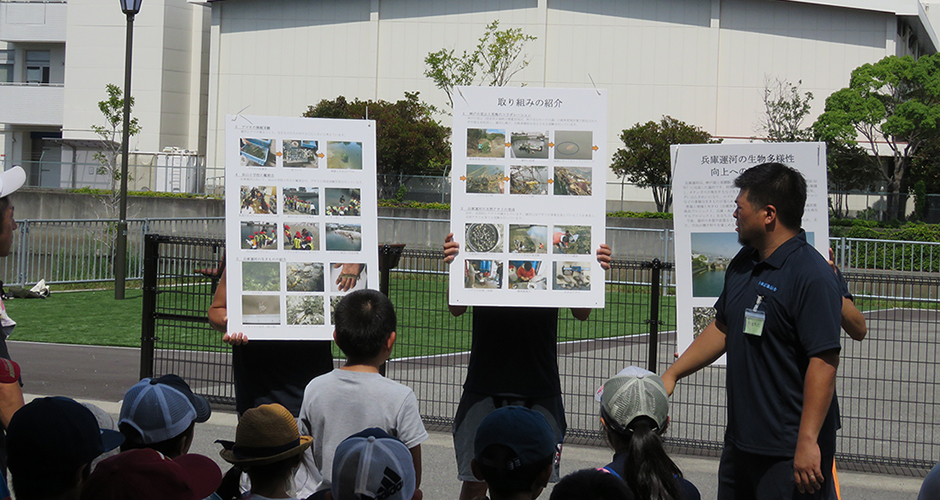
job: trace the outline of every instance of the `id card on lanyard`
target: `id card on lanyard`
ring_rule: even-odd
[[[750,309],[745,309],[744,314],[744,332],[751,335],[758,336],[762,335],[764,325],[766,317],[765,312],[758,309],[763,299],[763,295],[758,295],[755,305]]]

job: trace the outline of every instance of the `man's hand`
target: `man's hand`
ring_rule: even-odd
[[[247,335],[241,332],[237,332],[233,333],[224,333],[222,340],[226,343],[235,346],[243,345],[248,343],[248,339]]]
[[[332,268],[342,268],[336,282],[339,291],[345,292],[355,287],[360,277],[361,264],[339,263],[335,263]]]
[[[821,454],[817,443],[809,440],[799,440],[797,446],[794,458],[794,475],[797,488],[801,494],[811,494],[821,489],[824,479],[821,468]]]
[[[610,264],[612,260],[611,256],[612,254],[611,247],[605,243],[600,245],[596,252],[596,258],[599,263],[604,270],[608,270],[611,268],[611,264]]]
[[[450,264],[455,259],[459,252],[459,243],[454,240],[454,233],[449,233],[446,237],[443,245],[444,257],[444,263]]]

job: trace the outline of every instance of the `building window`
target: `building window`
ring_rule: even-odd
[[[26,50],[26,79],[27,83],[37,83],[46,84],[50,83],[50,51],[38,51]]]
[[[0,50],[0,83],[8,83],[13,82],[14,56],[14,50]]]

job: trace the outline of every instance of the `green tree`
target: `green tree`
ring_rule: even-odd
[[[765,83],[763,101],[765,108],[765,113],[760,122],[760,128],[769,142],[794,142],[809,141],[813,139],[813,134],[811,128],[802,128],[802,123],[810,111],[813,94],[810,92],[800,93],[801,80],[794,84],[788,81],[777,79]]]
[[[396,102],[355,100],[349,103],[342,95],[333,100],[321,100],[316,106],[309,106],[303,116],[308,117],[359,119],[367,117],[376,121],[377,170],[379,174],[442,175],[450,162],[449,129],[433,118],[434,107],[419,100],[419,92],[405,92],[405,98]]]
[[[123,91],[116,85],[107,83],[106,88],[108,99],[98,102],[98,107],[106,121],[106,125],[91,125],[92,130],[101,138],[102,149],[92,156],[99,162],[97,174],[107,176],[110,184],[108,194],[101,198],[105,208],[107,218],[113,218],[117,216],[120,197],[119,185],[121,180],[121,159],[123,132],[123,110],[124,106]],[[129,121],[129,138],[137,135],[141,129],[136,116]],[[132,110],[134,103],[134,97],[129,97],[129,103]]]
[[[449,105],[453,108],[453,89],[457,86],[473,85],[479,76],[480,84],[491,86],[506,86],[514,75],[526,67],[531,61],[523,54],[526,42],[537,40],[535,36],[525,34],[521,28],[511,28],[499,31],[499,21],[496,20],[488,24],[475,49],[471,52],[464,51],[458,56],[455,49],[443,49],[428,54],[425,59],[426,66],[425,75],[433,80],[438,88],[444,91],[448,98]]]
[[[914,59],[910,56],[888,56],[876,63],[863,65],[852,71],[849,86],[827,97],[825,110],[813,125],[814,134],[831,145],[862,146],[867,150],[872,167],[879,172],[890,195],[888,201],[888,217],[904,219],[904,208],[899,194],[906,189],[905,178],[912,159],[923,145],[937,138],[940,128],[940,53]]]
[[[650,121],[644,124],[638,123],[631,128],[623,130],[620,137],[625,147],[619,149],[614,153],[611,168],[618,178],[624,178],[642,188],[652,188],[654,200],[659,212],[669,211],[672,203],[670,145],[683,144],[719,143],[721,139],[713,139],[708,132],[665,115],[660,122]]]

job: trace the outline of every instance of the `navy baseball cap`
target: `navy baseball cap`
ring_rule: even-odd
[[[495,410],[482,420],[477,430],[474,443],[474,455],[477,462],[503,470],[510,470],[540,461],[553,456],[556,451],[556,439],[554,431],[541,413],[521,406],[507,406]],[[481,457],[488,446],[495,444],[506,446],[515,453],[515,457],[506,463],[494,463]]]

